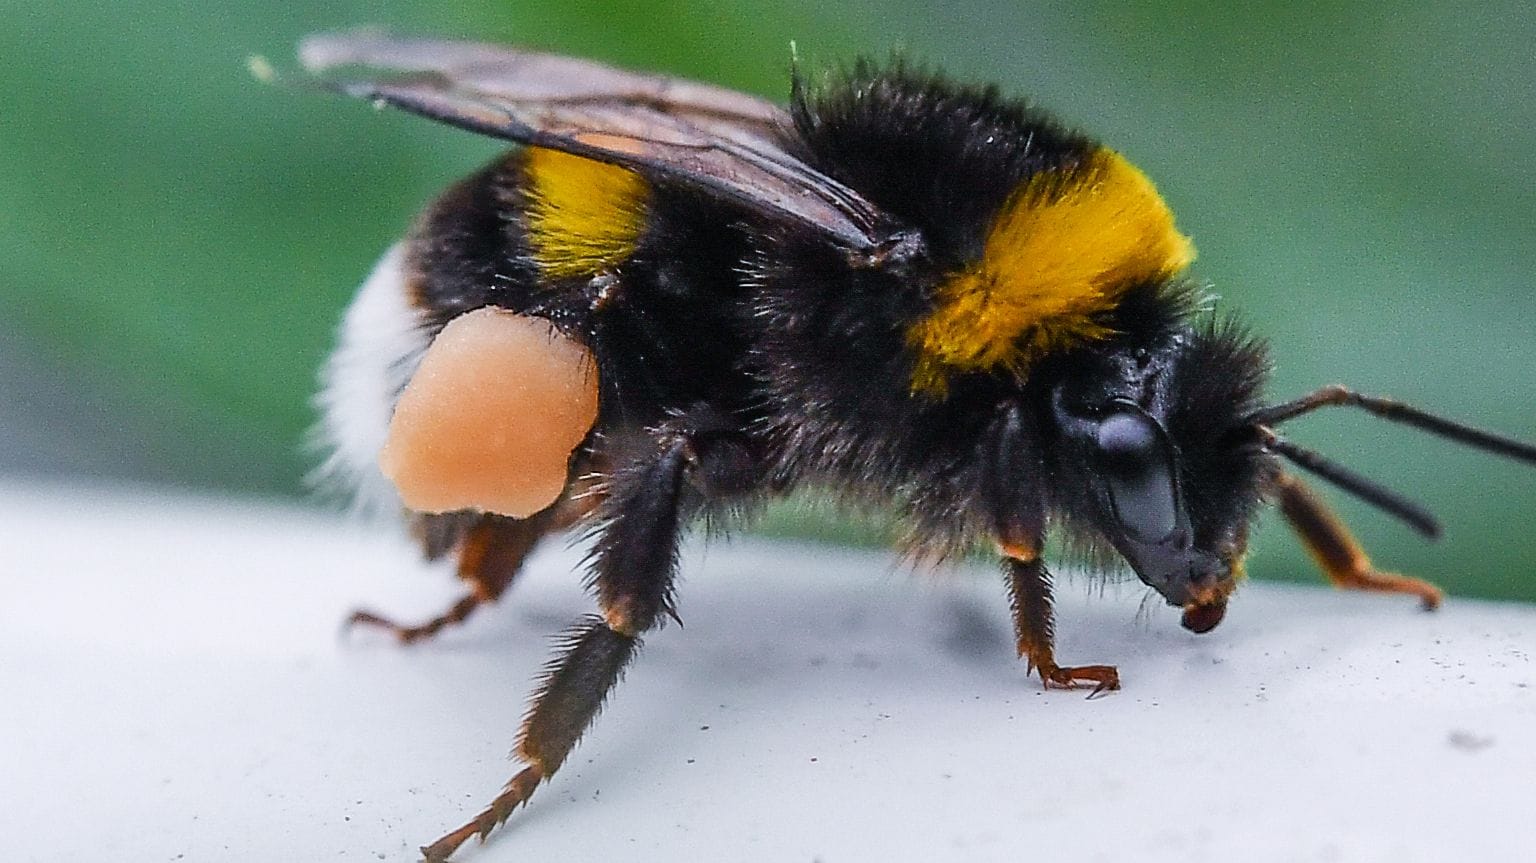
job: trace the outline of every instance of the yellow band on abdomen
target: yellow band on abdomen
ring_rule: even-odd
[[[543,275],[550,278],[591,276],[620,265],[634,253],[644,226],[649,187],[644,179],[629,169],[554,150],[532,147],[526,153],[524,167],[528,203],[526,213],[528,238],[533,255]]]

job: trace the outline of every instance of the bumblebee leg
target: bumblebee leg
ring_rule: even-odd
[[[684,435],[664,436],[658,454],[615,476],[611,494],[600,515],[604,523],[589,566],[602,616],[582,618],[566,634],[559,654],[548,667],[517,740],[515,754],[526,766],[484,810],[463,826],[421,850],[428,863],[444,861],[464,842],[477,834],[482,841],[558,769],[599,710],[608,693],[640,646],[640,635],[654,627],[664,615],[673,615],[672,592],[678,537],[701,496],[689,492],[689,479],[710,472],[707,463],[701,466],[702,446]]]
[[[1418,597],[1425,610],[1433,610],[1440,605],[1444,594],[1438,587],[1420,579],[1374,569],[1367,555],[1345,526],[1314,492],[1293,475],[1282,473],[1277,479],[1278,503],[1282,513],[1328,579],[1338,588],[1408,594]]]
[[[1093,683],[1094,688],[1090,696],[1119,688],[1118,670],[1113,666],[1103,665],[1064,667],[1057,664],[1054,657],[1054,613],[1051,592],[1051,577],[1040,556],[1038,541],[1028,546],[1011,544],[1004,547],[1006,575],[1019,656],[1027,660],[1029,670],[1038,672],[1045,687],[1076,688],[1079,683]]]
[[[581,484],[584,493],[571,494],[578,484],[573,483],[554,505],[523,520],[490,514],[456,514],[423,516],[416,526],[427,559],[437,559],[458,548],[457,574],[471,588],[444,613],[420,625],[406,626],[366,609],[354,611],[344,623],[347,628],[359,625],[387,630],[403,645],[433,637],[446,627],[464,622],[479,606],[496,602],[521,570],[524,560],[543,537],[571,526],[594,507],[600,498]]]
[[[459,576],[471,589],[441,615],[419,625],[404,625],[368,610],[356,610],[347,618],[346,628],[360,625],[389,631],[403,645],[433,637],[447,626],[463,623],[480,605],[496,601],[516,577],[526,556],[543,536],[552,529],[551,521],[543,512],[526,519],[515,519],[487,514],[481,516],[464,532],[459,547],[457,570]]]

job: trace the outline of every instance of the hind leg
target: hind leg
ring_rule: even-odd
[[[433,637],[446,627],[465,622],[480,606],[496,602],[515,579],[528,555],[546,535],[567,529],[587,514],[600,499],[594,494],[571,494],[569,489],[554,505],[523,520],[490,514],[423,515],[417,523],[417,532],[427,558],[436,559],[457,548],[457,573],[470,589],[443,613],[418,625],[404,625],[366,609],[355,610],[346,621],[346,627],[361,625],[388,631],[403,645]]]
[[[1278,503],[1282,513],[1328,579],[1338,588],[1408,594],[1418,597],[1425,610],[1433,610],[1440,605],[1444,594],[1437,586],[1420,579],[1374,569],[1367,555],[1342,522],[1307,486],[1294,476],[1282,473],[1276,480]]]
[[[442,614],[418,625],[405,625],[366,609],[355,610],[346,621],[348,627],[359,625],[386,630],[402,643],[407,644],[432,637],[446,627],[462,623],[481,605],[496,601],[514,580],[528,554],[550,529],[542,513],[526,519],[512,519],[488,514],[482,515],[464,531],[458,546],[458,576],[470,586],[468,591]]]

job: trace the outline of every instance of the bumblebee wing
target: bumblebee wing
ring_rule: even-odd
[[[587,101],[645,104],[704,123],[716,119],[738,130],[770,138],[789,121],[785,112],[775,104],[740,92],[686,80],[630,72],[579,59],[479,43],[423,39],[396,38],[365,32],[311,35],[300,44],[300,60],[310,72],[322,72],[349,66],[408,73],[432,73],[455,88],[518,102],[577,103]]]
[[[891,240],[892,222],[859,194],[808,165],[785,149],[791,121],[782,108],[751,96],[686,80],[629,72],[586,61],[483,44],[390,38],[373,33],[314,35],[300,44],[300,61],[328,87],[349,95],[389,105],[474,132],[632,168],[648,178],[684,184],[733,202],[769,220],[788,220],[812,229],[853,252],[872,253]],[[343,68],[358,68],[358,74],[336,74]]]

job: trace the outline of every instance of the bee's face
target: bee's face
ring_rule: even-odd
[[[1126,560],[1142,580],[1175,606],[1205,605],[1227,596],[1233,582],[1233,564],[1218,549],[1203,547],[1194,528],[1186,505],[1179,454],[1162,422],[1133,402],[1118,399],[1098,407],[1090,417],[1058,413],[1058,420],[1067,438],[1067,466],[1082,486],[1081,503],[1092,509],[1082,514]]]
[[[1185,626],[1200,632],[1215,626],[1241,572],[1250,516],[1263,482],[1265,461],[1240,429],[1246,395],[1230,375],[1218,375],[1229,341],[1196,333],[1178,347],[1155,353],[1150,360],[1108,355],[1097,372],[1064,378],[1053,391],[1048,422],[1054,429],[1055,469],[1060,483],[1069,488],[1059,501],[1076,524],[1091,528],[1124,558],[1141,579],[1172,605],[1186,609]]]
[[[1133,404],[1113,404],[1096,424],[1089,450],[1092,454],[1096,491],[1110,530],[1110,538],[1143,580],[1160,592],[1172,604],[1184,606],[1209,593],[1219,581],[1231,579],[1229,570],[1216,555],[1197,547],[1183,499],[1176,453],[1170,445],[1165,430],[1154,418]]]

